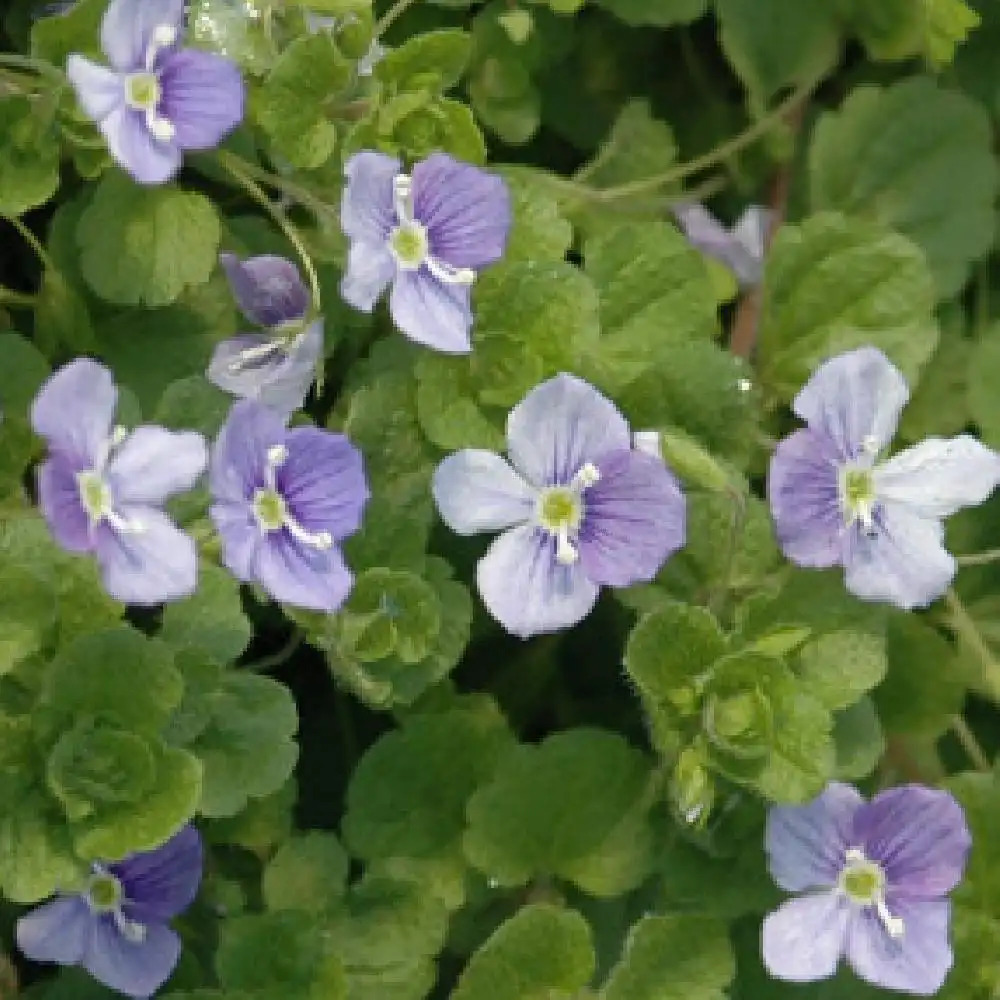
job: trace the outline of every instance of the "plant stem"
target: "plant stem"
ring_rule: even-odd
[[[301,629],[296,628],[284,645],[274,653],[270,654],[250,663],[241,665],[239,669],[251,672],[260,673],[268,671],[285,663],[291,658],[301,645],[304,639],[304,634]]]
[[[409,8],[417,1],[415,0],[398,0],[376,24],[374,30],[374,36],[378,38]]]
[[[950,718],[950,723],[952,731],[962,746],[966,754],[977,770],[991,774],[993,769],[990,761],[963,716],[955,715]]]
[[[949,588],[943,598],[949,613],[949,622],[956,635],[970,647],[981,661],[987,689],[992,690],[994,681],[992,676],[996,670],[997,662],[989,646],[972,617],[953,589]]]
[[[34,308],[37,304],[38,300],[37,296],[19,292],[0,285],[0,304],[10,305],[15,307],[29,309]]]
[[[1000,548],[996,549],[992,549],[977,553],[955,556],[957,564],[961,567],[983,565],[998,561],[1000,561]]]
[[[22,238],[32,249],[47,270],[57,270],[47,252],[33,232],[17,216],[3,216],[17,231]]]
[[[66,81],[64,74],[59,68],[47,62],[16,53],[1,52],[0,57],[0,66],[7,66],[18,69],[30,71],[57,81],[62,86]]]
[[[336,211],[334,207],[324,202],[310,191],[294,182],[273,173],[257,165],[242,159],[231,153],[224,154],[237,163],[241,170],[261,183],[281,191],[294,200],[309,208],[316,215],[326,214],[335,215]]]

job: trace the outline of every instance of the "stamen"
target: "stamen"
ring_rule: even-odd
[[[154,28],[145,52],[145,67],[147,71],[152,72],[154,68],[157,56],[162,49],[174,45],[177,40],[178,32],[174,26],[162,23]]]
[[[117,929],[125,940],[132,944],[140,944],[144,942],[146,938],[147,932],[145,925],[124,916],[120,909],[116,909],[113,913],[113,919]]]
[[[397,219],[402,224],[414,222],[413,209],[412,180],[410,176],[405,174],[398,174],[393,179],[393,201]]]
[[[284,351],[285,347],[285,339],[274,339],[263,344],[241,351],[239,355],[227,365],[227,370],[234,374],[240,373],[250,367],[255,367],[267,362]]]
[[[891,938],[898,940],[904,936],[905,926],[903,919],[891,914],[885,899],[886,881],[884,870],[879,864],[870,860],[861,848],[851,847],[845,851],[845,865],[840,874],[837,891],[843,894],[854,904],[865,908],[873,907],[880,921]]]
[[[903,937],[905,933],[905,924],[902,918],[896,917],[890,913],[884,898],[880,897],[875,901],[876,911],[888,934],[894,939],[899,939]]]
[[[877,438],[873,435],[867,435],[862,442],[862,448],[864,452],[874,457],[879,453],[879,444]]]
[[[578,550],[569,539],[569,526],[564,523],[558,529],[556,535],[556,559],[560,564],[569,566],[575,564],[579,558],[579,554]]]
[[[429,255],[425,259],[424,263],[432,275],[443,284],[450,285],[470,285],[474,283],[476,276],[476,272],[468,268],[457,268]]]
[[[176,131],[174,125],[167,119],[158,114],[154,108],[146,111],[146,121],[147,127],[153,136],[158,140],[162,142],[167,142],[173,139]]]
[[[597,483],[601,478],[600,470],[593,463],[587,462],[578,470],[573,479],[571,485],[575,486],[581,489],[589,488]]]
[[[332,535],[328,531],[311,532],[304,528],[290,515],[286,515],[284,526],[295,539],[311,547],[322,550],[326,550],[332,547],[333,541]]]

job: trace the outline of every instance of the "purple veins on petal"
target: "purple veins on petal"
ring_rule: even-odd
[[[238,305],[246,318],[259,326],[271,328],[305,317],[310,305],[310,295],[295,265],[287,259],[273,255],[261,255],[242,260],[231,254],[221,254],[219,259]]]
[[[691,245],[727,266],[745,289],[761,283],[767,233],[773,216],[769,210],[757,205],[748,206],[732,228],[728,229],[700,203],[688,203],[676,207],[673,212],[680,226]]]

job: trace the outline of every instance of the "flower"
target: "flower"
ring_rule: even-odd
[[[139,426],[130,433],[113,423],[118,394],[110,372],[94,360],[80,358],[60,368],[41,387],[32,405],[31,422],[36,432],[48,441],[49,455],[36,474],[41,510],[56,541],[71,553],[94,553],[101,570],[105,588],[113,597],[126,603],[148,605],[185,597],[196,589],[198,560],[194,542],[174,525],[161,508],[168,496],[192,487],[207,465],[207,449],[203,437],[195,432],[175,432],[156,426]]]
[[[801,894],[785,902],[765,919],[762,934],[763,959],[769,972],[777,978],[801,983],[831,977],[843,955],[860,977],[880,987],[922,995],[933,995],[941,986],[953,962],[948,936],[950,903],[946,896],[961,878],[971,840],[961,809],[949,793],[912,784],[880,792],[869,804],[849,785],[832,782],[818,798],[804,806],[772,807],[767,820],[766,845],[771,874],[782,889]]]
[[[221,342],[216,348],[208,368],[207,377],[217,386],[240,397],[258,400],[286,415],[301,407],[314,379],[323,349],[323,321],[321,317],[303,328],[302,323],[309,311],[310,298],[294,264],[280,257],[265,255],[239,261],[234,255],[222,254],[220,260],[240,309],[248,320],[267,329],[267,334],[245,333]]]
[[[68,56],[67,73],[85,113],[97,123],[116,162],[140,184],[161,184],[173,177],[180,168],[183,151],[212,149],[243,119],[244,89],[238,66],[220,55],[178,46],[184,27],[184,0],[111,0],[102,21],[101,46],[111,65],[111,70],[75,53]]]
[[[471,349],[469,334],[472,323],[471,287],[479,270],[499,260],[504,251],[511,220],[510,200],[503,179],[438,152],[417,164],[410,175],[401,172],[400,160],[377,152],[365,151],[353,155],[346,165],[347,184],[342,199],[341,222],[350,242],[347,269],[340,289],[346,302],[358,309],[369,313],[386,287],[391,284],[389,307],[394,323],[410,339],[443,352],[466,353]]]
[[[477,586],[487,608],[506,630],[522,638],[571,626],[589,614],[601,586],[621,587],[652,579],[666,559],[685,542],[685,502],[676,480],[660,458],[633,447],[628,424],[612,403],[582,379],[562,373],[534,388],[508,415],[507,436],[511,464],[492,452],[468,448],[443,459],[433,476],[433,494],[444,523],[461,535],[504,529],[477,565]]]
[[[94,864],[83,892],[62,895],[19,918],[16,928],[17,947],[31,960],[68,966],[82,965],[94,978],[110,988],[131,997],[148,998],[165,982],[177,963],[181,945],[178,936],[168,925],[169,920],[186,909],[194,901],[202,875],[202,842],[194,826],[186,826],[162,846],[111,864]]]
[[[276,601],[326,612],[336,610],[346,598],[354,580],[336,543],[357,531],[369,493],[361,455],[345,436],[306,425],[287,429],[283,417],[270,408],[248,399],[235,404],[214,445],[209,476],[214,502],[209,512],[222,538],[224,564],[243,582],[258,582]]]
[[[950,439],[930,438],[880,463],[876,460],[891,440],[909,392],[902,375],[879,350],[867,346],[836,357],[821,365],[795,399],[792,408],[808,425],[780,441],[769,465],[768,493],[780,545],[789,560],[806,567],[844,566],[846,588],[862,599],[887,601],[905,609],[928,605],[946,590],[956,571],[955,559],[943,548],[942,518],[963,507],[984,501],[1000,481],[1000,457],[966,434]]]
[[[727,266],[735,275],[742,288],[757,286],[761,282],[767,232],[774,214],[760,205],[749,205],[731,229],[727,229],[699,203],[689,203],[674,207],[674,214],[689,242],[697,249]]]

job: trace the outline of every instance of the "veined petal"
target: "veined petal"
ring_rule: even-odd
[[[204,471],[207,463],[207,448],[203,435],[193,432],[178,432],[151,425],[137,427],[117,451],[108,466],[108,480],[118,501],[127,504],[159,504],[172,494],[191,489]]]
[[[88,358],[78,358],[55,371],[42,385],[31,406],[31,424],[36,433],[47,439],[50,446],[59,450],[79,463],[80,468],[90,468],[103,455],[111,430],[117,403],[117,390],[110,371],[102,365]]]
[[[583,493],[585,513],[579,536],[580,559],[588,578],[597,584],[621,587],[652,579],[666,560],[685,543],[685,499],[676,480],[661,459],[636,451],[624,450],[611,453],[595,462],[601,478]]]
[[[345,165],[346,185],[342,196],[341,209],[341,222],[344,233],[352,240],[379,245],[385,244],[396,221],[394,203],[393,180],[401,171],[401,163],[397,158],[369,150],[354,154]]]
[[[233,406],[213,446],[210,467],[210,485],[213,496],[218,500],[239,503],[248,503],[257,487],[264,485],[267,453],[270,448],[284,444],[286,435],[285,416],[255,401],[241,400]]]
[[[490,614],[509,632],[522,638],[570,627],[584,618],[592,608],[598,595],[598,586],[587,578],[579,562],[569,566],[558,563],[555,556],[555,541],[532,525],[521,525],[508,530],[495,539],[477,566],[476,579],[481,598]]]
[[[508,450],[513,466],[534,486],[568,484],[585,463],[592,462],[613,451],[630,449],[631,441],[628,424],[612,402],[586,382],[575,376],[562,373],[542,383],[531,391],[510,412],[507,423]]]
[[[240,581],[246,583],[254,580],[254,565],[258,547],[263,544],[263,534],[253,515],[250,504],[246,501],[238,503],[216,503],[209,508],[209,513],[222,541],[222,560],[227,569]]]
[[[81,961],[91,929],[93,917],[88,905],[81,895],[61,897],[38,907],[20,918],[16,926],[16,939],[19,950],[32,961],[57,963],[63,965],[72,965]]]
[[[346,599],[353,584],[353,576],[337,546],[322,550],[303,545],[291,537],[285,530],[268,533],[256,550],[254,565],[254,578],[276,601],[308,609],[330,613],[338,609]]]
[[[173,125],[175,132],[174,141],[181,150],[205,150],[214,148],[243,120],[245,96],[243,81],[237,64],[219,54],[192,49],[180,49],[169,54],[163,59],[159,78],[162,91],[159,113]]]
[[[223,253],[219,259],[238,305],[245,317],[253,323],[266,327],[274,327],[304,317],[310,305],[310,293],[293,262],[275,255],[261,255],[241,260],[234,255]]]
[[[109,866],[110,870],[121,881],[127,901],[124,908],[128,918],[144,924],[166,921],[185,910],[195,900],[202,876],[203,858],[201,836],[193,826],[187,825],[163,845],[154,850],[133,855],[122,861]]]
[[[810,982],[830,977],[834,974],[845,947],[851,913],[845,900],[832,891],[791,898],[765,918],[762,929],[762,957],[768,973],[775,978],[792,982]]]
[[[445,353],[467,354],[471,349],[469,336],[473,320],[470,302],[471,288],[467,285],[443,285],[424,268],[416,271],[399,271],[393,281],[389,302],[390,312],[395,324],[404,335],[416,342]]]
[[[433,477],[432,492],[442,519],[452,530],[462,535],[507,528],[525,522],[532,516],[537,494],[500,456],[484,450],[466,449],[448,456],[438,465]]]
[[[180,953],[180,941],[175,932],[163,924],[155,923],[145,926],[144,935],[141,941],[131,941],[122,935],[110,916],[106,915],[95,922],[87,951],[82,964],[95,979],[114,990],[136,998],[149,998],[167,980],[177,963]]]
[[[477,271],[499,260],[504,252],[511,223],[510,199],[506,183],[500,176],[456,160],[444,153],[434,153],[413,168],[414,216],[427,228],[430,253],[456,268],[469,268]]]
[[[363,312],[370,313],[379,297],[385,290],[396,274],[397,268],[396,261],[384,243],[358,240],[352,242],[349,249],[346,269],[340,287],[342,298],[351,306]]]
[[[85,113],[94,121],[101,121],[124,104],[124,87],[121,77],[116,73],[78,54],[71,54],[67,61],[67,76],[75,91],[79,102]]]
[[[812,429],[828,436],[843,457],[857,457],[867,444],[870,451],[881,451],[888,445],[896,429],[901,411],[909,396],[909,390],[901,373],[879,349],[864,347],[837,356],[821,364],[794,400],[793,409]]]
[[[93,547],[90,529],[90,520],[82,505],[76,474],[86,469],[56,451],[37,469],[37,479],[39,504],[50,531],[59,545],[70,552],[83,553],[91,551]]]
[[[735,224],[731,232],[734,243],[729,263],[744,288],[761,283],[768,233],[775,214],[769,209],[760,205],[750,205],[744,211]]]
[[[184,25],[184,0],[112,0],[104,15],[101,28],[101,47],[114,68],[122,72],[144,69],[147,50],[158,27],[168,27],[174,29],[178,40],[182,37]]]
[[[882,499],[904,504],[920,516],[940,518],[953,514],[960,508],[979,504],[990,496],[1000,481],[1000,456],[967,434],[949,439],[931,438],[905,450],[874,469],[874,482],[877,495]]]
[[[957,569],[954,558],[943,548],[943,529],[939,520],[921,517],[900,503],[883,503],[875,509],[874,530],[868,535],[857,524],[845,537],[844,562],[846,588],[862,599],[890,602],[905,610],[927,606],[943,594],[950,584]]]
[[[110,154],[117,164],[140,184],[155,185],[164,183],[174,177],[180,169],[182,158],[180,149],[175,143],[158,141],[150,132],[143,113],[127,106],[121,106],[100,122],[99,127],[107,142]]]

